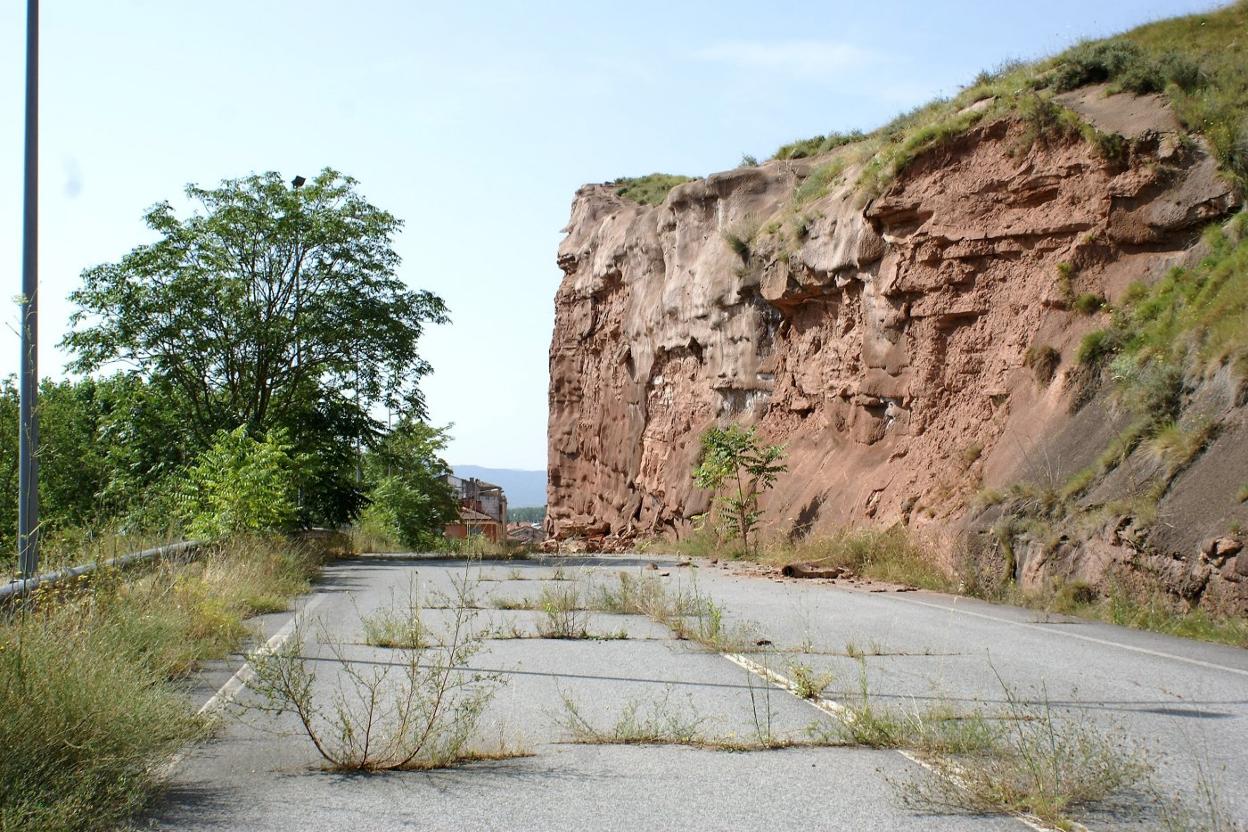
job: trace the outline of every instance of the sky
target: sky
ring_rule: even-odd
[[[455,425],[447,458],[456,464],[545,469],[547,358],[559,272],[554,258],[574,192],[581,184],[658,171],[698,176],[735,166],[744,154],[765,158],[786,141],[835,130],[870,129],[936,96],[953,94],[978,72],[1012,58],[1043,57],[1086,37],[1100,37],[1157,18],[1216,8],[1209,0],[1135,0],[786,2],[780,14],[757,2],[440,2],[281,0],[62,0],[44,3],[41,17],[40,374],[64,378],[66,355],[57,348],[73,309],[66,299],[85,267],[114,260],[152,237],[140,220],[146,207],[164,199],[177,200],[184,187],[276,169],[288,178],[332,167],[358,179],[361,194],[406,222],[396,242],[404,281],[445,298],[454,322],[427,333],[422,352],[436,370],[424,385],[434,423]],[[20,292],[25,2],[9,0],[0,9],[0,270],[1,291],[0,377],[18,371],[17,296]]]

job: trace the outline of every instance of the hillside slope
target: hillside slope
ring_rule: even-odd
[[[1189,20],[1168,21],[1187,38],[1159,36],[1155,26],[1048,61],[981,78],[973,88],[865,137],[823,137],[783,148],[773,161],[686,182],[639,203],[634,182],[587,186],[578,191],[558,261],[563,272],[551,349],[548,530],[553,536],[603,538],[685,534],[710,501],[689,479],[700,432],[717,421],[745,421],[788,448],[790,468],[765,503],[772,536],[798,537],[856,523],[906,524],[932,542],[949,568],[1034,584],[1056,576],[1088,580],[1148,575],[1191,602],[1241,609],[1248,605],[1248,554],[1236,556],[1248,512],[1243,502],[1246,378],[1244,355],[1244,222],[1207,234],[1236,211],[1248,133],[1223,135],[1244,111],[1238,65],[1248,9],[1242,2],[1194,28]],[[1146,341],[1134,337],[1161,319],[1180,323]],[[1183,54],[1157,52],[1157,43],[1186,44]],[[1220,325],[1219,348],[1205,349]]]

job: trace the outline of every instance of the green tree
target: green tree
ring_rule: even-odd
[[[761,445],[754,429],[732,424],[725,428],[711,427],[701,435],[699,461],[692,474],[699,487],[715,492],[717,502],[722,513],[727,515],[729,528],[741,539],[743,548],[748,552],[750,548],[750,535],[756,529],[762,514],[759,508],[759,496],[773,486],[779,475],[787,470],[783,462],[784,449],[777,445]],[[726,487],[727,493],[719,494]]]
[[[392,242],[402,222],[367,202],[356,190],[356,181],[327,168],[301,188],[289,187],[277,172],[226,181],[211,189],[188,185],[186,196],[199,207],[183,219],[168,202],[157,203],[144,218],[158,240],[134,249],[118,261],[85,270],[82,287],[70,295],[77,308],[64,344],[75,355],[70,369],[91,374],[111,365],[131,368],[152,384],[169,391],[199,450],[219,432],[243,425],[256,437],[273,428],[285,428],[292,444],[324,463],[305,491],[305,521],[344,522],[357,512],[363,497],[351,482],[351,450],[376,439],[381,427],[369,412],[381,404],[418,419],[426,413],[419,382],[431,369],[418,353],[419,340],[426,324],[448,321],[444,302],[431,292],[410,290],[397,275],[399,259]]]
[[[272,431],[260,441],[249,435],[243,425],[232,431],[219,431],[212,443],[187,470],[179,502],[183,520],[190,537],[202,539],[216,539],[233,533],[275,531],[289,526],[296,517],[294,486],[297,461],[292,457],[280,431]]]
[[[182,419],[167,407],[167,398],[133,375],[119,375],[104,379],[56,382],[46,379],[41,383],[38,405],[42,439],[39,451],[41,527],[45,535],[76,527],[87,528],[116,521],[129,528],[168,528],[169,516],[157,517],[161,503],[152,496],[165,487],[164,480],[185,463],[185,428]],[[0,384],[0,544],[7,557],[15,544],[17,493],[17,433],[18,393],[11,377]]]
[[[371,485],[369,506],[365,510],[365,521],[388,532],[405,545],[414,549],[431,547],[441,540],[444,526],[458,516],[458,502],[446,478],[453,472],[442,457],[449,440],[448,431],[413,419],[405,419],[398,424],[366,458],[366,475]]]

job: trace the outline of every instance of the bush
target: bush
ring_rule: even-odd
[[[295,462],[290,455],[281,432],[275,431],[258,440],[248,435],[245,427],[241,426],[233,431],[221,431],[215,436],[212,444],[188,470],[180,510],[189,534],[198,539],[213,540],[234,533],[271,531],[288,527],[297,515],[294,498],[296,479]]]
[[[1132,91],[1153,91],[1153,87],[1164,88],[1161,75],[1138,45],[1118,38],[1098,42],[1078,44],[1063,55],[1054,77],[1054,87],[1061,92],[1092,84],[1108,82],[1120,79],[1129,79]]]
[[[1105,300],[1102,296],[1092,293],[1085,293],[1078,294],[1073,303],[1074,309],[1080,313],[1086,315],[1091,315],[1101,310],[1105,304]]]
[[[846,134],[836,132],[826,135],[819,135],[787,144],[778,149],[772,158],[777,160],[790,159],[799,159],[823,154],[842,146],[864,140],[866,136],[860,131],[856,130]]]
[[[1049,98],[1036,93],[1027,93],[1018,100],[1018,111],[1025,128],[1017,151],[1024,153],[1028,151],[1036,144],[1045,145],[1051,140],[1073,137],[1080,132],[1081,123],[1077,115]]]
[[[1091,332],[1084,336],[1076,353],[1076,359],[1079,364],[1086,366],[1094,366],[1099,364],[1117,351],[1120,345],[1116,333],[1109,330],[1099,329]]]
[[[155,786],[153,766],[195,735],[197,727],[180,695],[164,683],[159,669],[142,653],[148,642],[133,638],[138,620],[132,611],[74,607],[22,618],[0,631],[0,773],[0,829],[81,830],[108,829],[142,806]]]
[[[748,239],[734,232],[728,231],[723,231],[722,237],[735,254],[740,258],[743,263],[748,263],[751,257],[750,244]]]

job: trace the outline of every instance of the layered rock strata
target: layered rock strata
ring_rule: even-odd
[[[550,361],[548,534],[557,537],[681,536],[710,501],[690,478],[699,435],[709,424],[734,420],[755,424],[767,439],[786,444],[790,469],[765,500],[768,533],[792,537],[853,523],[905,523],[927,535],[950,559],[966,537],[971,497],[983,488],[1084,466],[1099,434],[1112,435],[1116,418],[1108,404],[1073,409],[1075,350],[1082,335],[1105,322],[1072,309],[1072,298],[1087,293],[1117,299],[1134,280],[1152,280],[1188,256],[1203,227],[1234,210],[1236,198],[1202,144],[1183,138],[1161,100],[1086,92],[1064,102],[1102,129],[1123,135],[1125,151],[1110,161],[1079,136],[1034,140],[1027,125],[1008,117],[991,120],[914,161],[877,197],[869,200],[858,186],[862,162],[854,145],[818,159],[773,162],[720,173],[676,187],[659,206],[626,201],[608,184],[579,189],[557,260],[565,276],[558,291]],[[1036,369],[1038,354],[1057,364],[1050,379]],[[1191,534],[1217,533],[1225,514]]]

